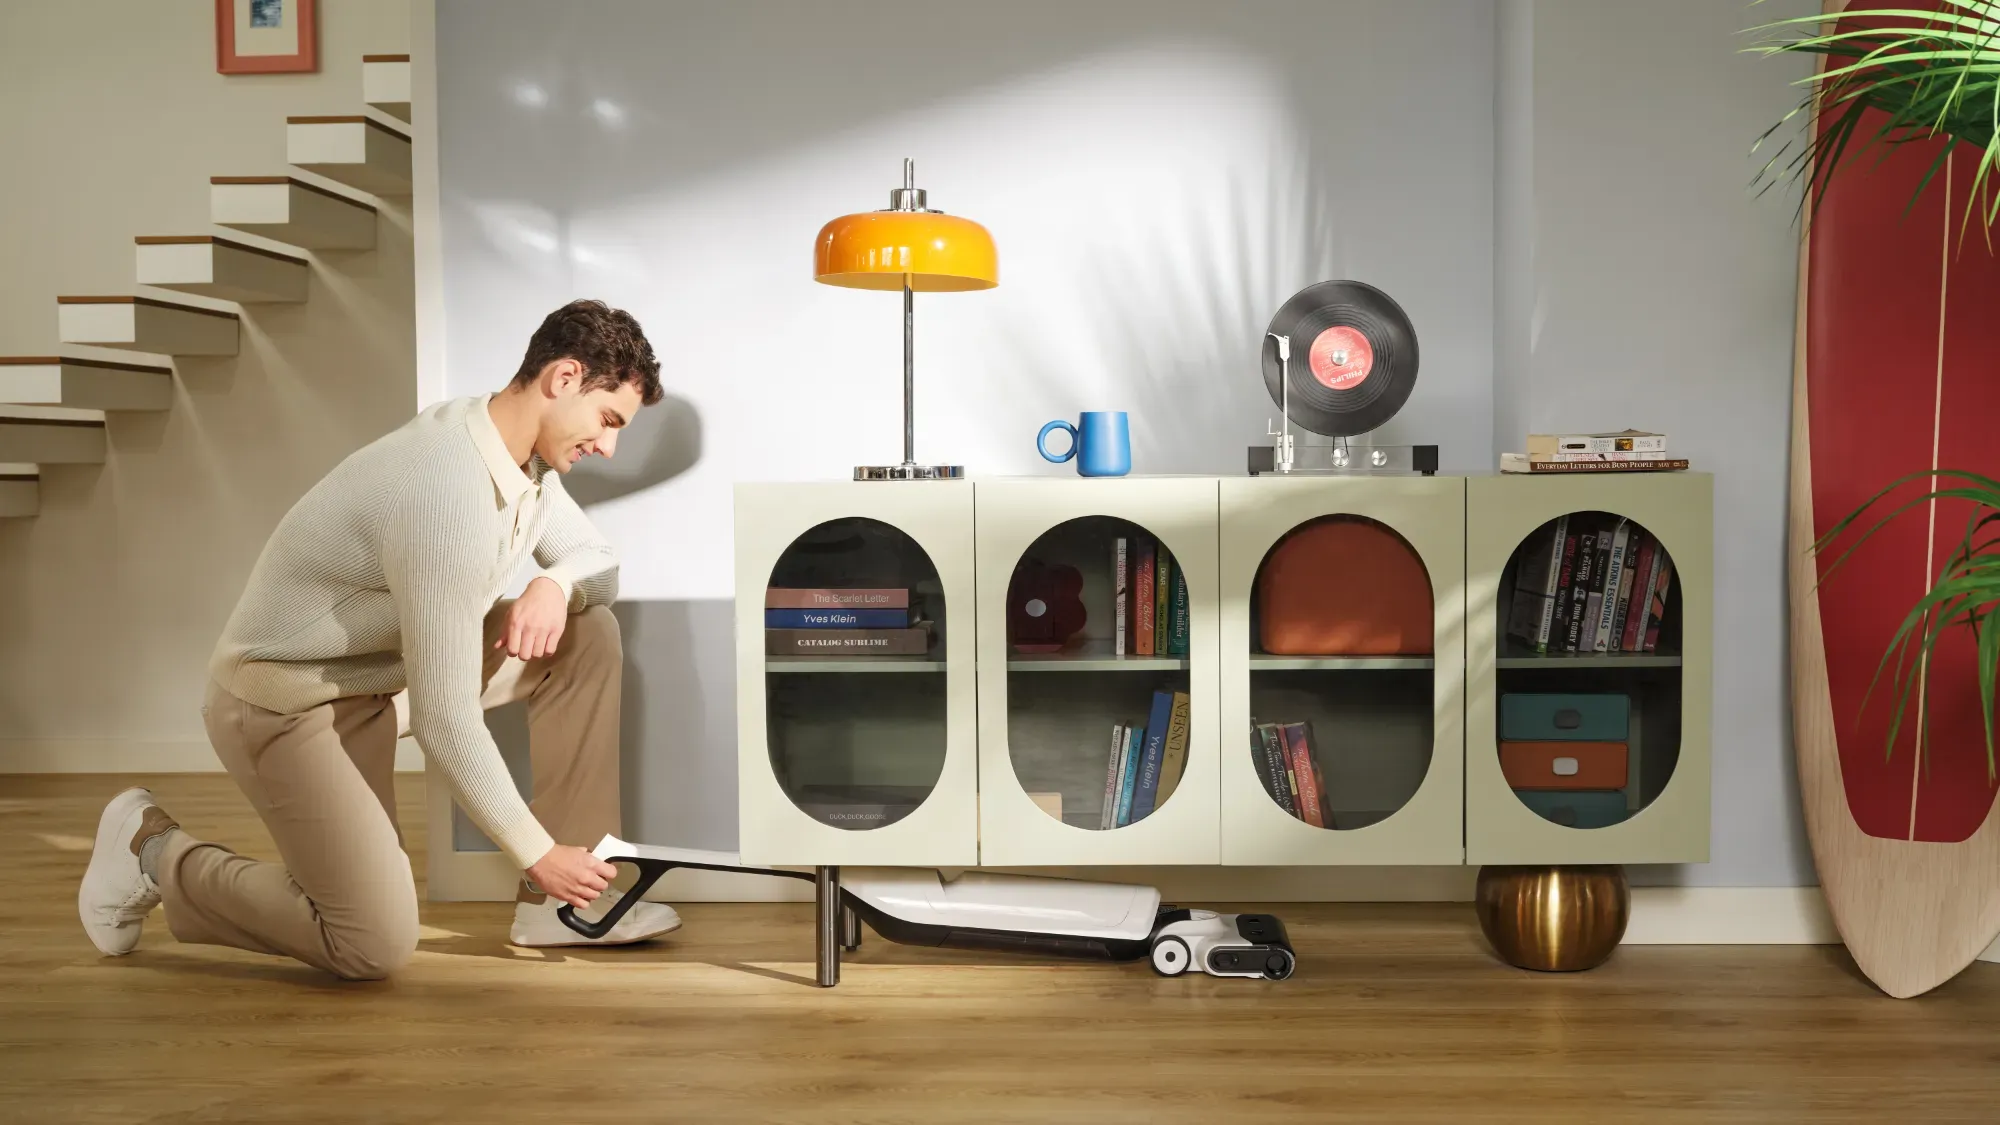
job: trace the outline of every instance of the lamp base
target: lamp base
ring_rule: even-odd
[[[878,466],[856,466],[853,471],[853,480],[860,481],[937,480],[961,480],[964,475],[963,467],[955,465],[923,465],[906,462],[898,465]]]

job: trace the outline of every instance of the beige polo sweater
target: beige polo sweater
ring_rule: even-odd
[[[249,703],[279,713],[296,713],[345,696],[409,691],[411,732],[474,821],[524,870],[554,846],[519,794],[484,722],[481,706],[483,621],[528,555],[568,594],[571,613],[614,600],[617,558],[548,466],[535,457],[525,472],[513,462],[486,409],[489,395],[440,403],[345,459],[292,507],[269,539],[215,650],[209,672],[222,687]]]

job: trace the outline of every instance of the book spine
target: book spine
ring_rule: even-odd
[[[1598,538],[1595,530],[1587,525],[1578,535],[1578,557],[1569,602],[1570,609],[1562,651],[1577,652],[1587,600],[1594,575]]]
[[[1156,543],[1153,582],[1153,604],[1151,608],[1154,627],[1154,652],[1158,655],[1172,655],[1171,597],[1172,557],[1164,543]]]
[[[1611,634],[1620,586],[1625,582],[1626,555],[1630,542],[1630,522],[1621,518],[1611,545],[1610,566],[1605,570],[1604,592],[1600,600],[1598,616],[1592,636],[1592,651],[1605,652]]]
[[[1119,723],[1112,726],[1112,740],[1107,760],[1107,773],[1100,813],[1100,829],[1109,829],[1115,827],[1116,801],[1119,791],[1118,787],[1119,771],[1122,761],[1125,742],[1125,727]]]
[[[930,630],[923,628],[899,629],[766,629],[767,655],[781,656],[902,655],[923,655],[929,650]]]
[[[1666,602],[1671,587],[1672,571],[1671,560],[1662,549],[1658,554],[1661,560],[1660,568],[1649,607],[1649,617],[1643,651],[1650,653],[1656,651],[1665,610]]]
[[[1623,637],[1621,652],[1643,652],[1652,591],[1657,581],[1658,571],[1664,556],[1664,551],[1656,541],[1649,536],[1645,547],[1646,557],[1643,565],[1635,580],[1634,590]]]
[[[1547,644],[1555,617],[1555,601],[1564,560],[1569,518],[1566,513],[1555,520],[1550,546],[1550,558],[1542,578],[1542,604],[1534,645],[1538,653],[1546,652]]]
[[[1580,527],[1575,523],[1570,523],[1566,530],[1552,614],[1551,629],[1548,642],[1538,648],[1539,654],[1562,648],[1572,614],[1569,602],[1575,579],[1575,570],[1580,541]]]
[[[771,587],[766,590],[765,609],[909,609],[911,592],[907,589],[824,589]]]
[[[1184,572],[1176,560],[1173,567],[1172,610],[1172,655],[1184,657],[1189,655],[1190,623],[1189,595]]]
[[[1320,812],[1312,765],[1300,724],[1286,724],[1279,729],[1291,762],[1291,769],[1296,782],[1298,802],[1301,818],[1314,827],[1324,827]]]
[[[1585,601],[1583,625],[1580,631],[1577,652],[1592,652],[1599,618],[1602,597],[1611,560],[1611,552],[1616,526],[1607,524],[1598,531],[1597,552],[1593,564],[1592,584]]]
[[[1184,692],[1174,692],[1173,696],[1166,741],[1161,766],[1155,809],[1165,803],[1175,790],[1184,770],[1190,730],[1190,695]]]
[[[1315,792],[1318,798],[1322,826],[1331,828],[1333,824],[1330,793],[1327,788],[1324,771],[1319,761],[1320,749],[1315,731],[1310,722],[1300,724],[1308,761],[1312,768]]]
[[[1127,617],[1128,601],[1128,540],[1124,537],[1119,537],[1115,540],[1113,568],[1114,636],[1114,655],[1127,655],[1128,622]]]
[[[850,609],[828,610],[802,609],[766,609],[765,614],[766,628],[802,629],[825,628],[903,628],[909,626],[909,611],[905,609]]]
[[[1528,443],[1530,453],[1578,453],[1601,454],[1621,452],[1663,452],[1666,448],[1666,436],[1661,434],[1639,433],[1599,434],[1530,435]]]
[[[1154,692],[1143,747],[1139,778],[1135,792],[1132,819],[1136,822],[1151,814],[1156,805],[1161,769],[1173,707],[1173,694],[1163,691]]]
[[[1636,548],[1629,559],[1625,579],[1621,586],[1620,599],[1616,613],[1611,651],[1624,652],[1630,651],[1631,625],[1635,590],[1641,594],[1647,589],[1652,555],[1652,542],[1650,536],[1636,530],[1633,537]]]
[[[1143,750],[1144,730],[1137,728],[1127,728],[1124,775],[1121,780],[1121,792],[1118,807],[1117,827],[1123,827],[1132,823],[1132,814],[1141,757]]]
[[[1503,467],[1506,471],[1520,472],[1525,470],[1510,465],[1526,465],[1525,471],[1532,473],[1656,471],[1687,470],[1691,462],[1683,457],[1659,460],[1637,461],[1540,461],[1512,462]]]
[[[1137,545],[1136,558],[1133,566],[1134,642],[1134,654],[1142,656],[1155,655],[1154,641],[1155,631],[1153,615],[1155,571],[1155,550],[1151,539],[1140,539]]]
[[[1670,459],[1664,450],[1652,451],[1566,452],[1529,454],[1530,462],[1602,462],[1625,461],[1661,461]]]
[[[1117,768],[1115,788],[1110,801],[1107,828],[1120,827],[1122,804],[1132,763],[1130,752],[1130,726],[1121,723],[1115,730],[1116,745],[1113,750],[1117,757]]]
[[[1260,747],[1268,784],[1275,799],[1288,815],[1298,817],[1298,812],[1288,756],[1283,753],[1277,725],[1266,723],[1256,725],[1255,735]]]

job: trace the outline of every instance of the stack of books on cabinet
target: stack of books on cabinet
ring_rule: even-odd
[[[1668,455],[1665,435],[1629,429],[1621,432],[1590,434],[1532,434],[1528,436],[1526,453],[1501,453],[1501,472],[1515,474],[1638,472],[1678,471],[1689,469],[1689,460]]]
[[[928,651],[932,633],[929,622],[914,617],[908,589],[808,589],[769,587],[765,595],[766,654],[787,657],[924,656]]]

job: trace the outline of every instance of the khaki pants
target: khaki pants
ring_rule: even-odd
[[[211,683],[204,709],[207,731],[220,759],[267,826],[284,862],[253,861],[179,831],[160,860],[160,882],[170,930],[182,942],[221,945],[291,957],[348,979],[379,979],[398,969],[413,955],[418,935],[418,911],[410,862],[401,847],[393,789],[393,768],[398,732],[398,698],[390,695],[347,697],[292,715],[256,708]],[[618,623],[608,609],[598,606],[570,618],[555,654],[528,662],[494,649],[509,603],[503,601],[486,617],[483,707],[490,708],[527,699],[533,783],[531,810],[558,843],[589,847],[619,828],[619,734],[622,652]]]

